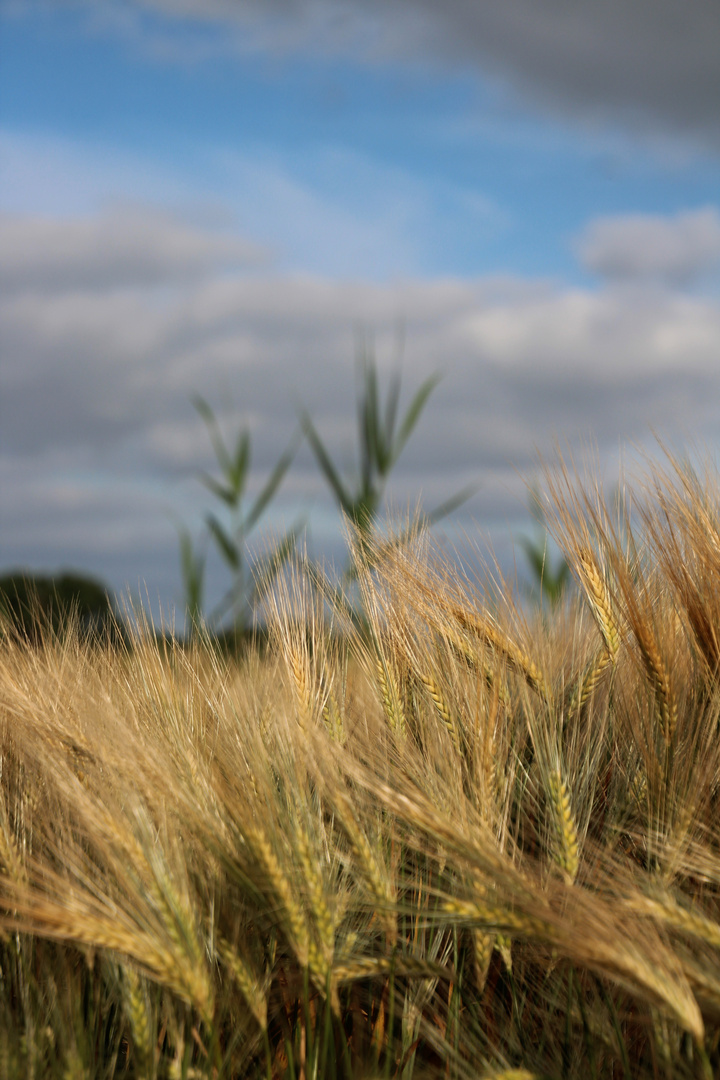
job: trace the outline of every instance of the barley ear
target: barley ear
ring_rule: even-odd
[[[621,638],[617,622],[615,618],[609,590],[594,553],[588,548],[583,548],[578,552],[581,569],[581,579],[586,596],[600,631],[611,662],[615,663],[620,648]]]
[[[295,648],[290,648],[290,664],[296,697],[299,724],[302,730],[310,729],[313,714],[311,694],[310,690],[311,680],[307,657]]]
[[[259,828],[247,831],[247,838],[253,848],[268,882],[286,918],[285,931],[288,939],[302,968],[308,967],[309,944],[307,922],[302,907],[296,900],[293,888],[285,875],[273,850],[265,834]]]
[[[495,947],[499,952],[508,973],[512,974],[512,940],[508,935],[498,934],[495,940]]]
[[[528,685],[545,699],[549,696],[549,690],[540,670],[531,658],[511,639],[498,628],[490,618],[475,614],[457,605],[453,605],[450,611],[464,629],[476,635],[504,659],[509,666],[523,675]]]
[[[328,907],[322,879],[317,867],[317,860],[313,857],[307,833],[302,825],[298,824],[295,831],[295,842],[307,888],[310,909],[314,917],[315,931],[308,944],[308,960],[310,973],[317,988],[321,993],[325,993],[333,959],[335,930],[333,917]]]
[[[569,790],[559,770],[550,775],[548,786],[556,833],[556,841],[554,857],[567,882],[571,884],[576,880],[579,864],[579,856],[577,831],[573,817]]]
[[[572,697],[570,707],[571,713],[583,708],[596,691],[607,669],[613,665],[613,659],[607,648],[603,646],[599,651],[579,678]]]
[[[438,683],[430,673],[420,673],[421,681],[428,691],[438,716],[442,722],[449,734],[456,752],[460,753],[460,742],[458,728],[448,704]]]
[[[263,1032],[267,1029],[267,994],[249,965],[240,957],[235,949],[225,940],[219,939],[217,945],[217,951],[240,990],[256,1021]]]
[[[19,883],[26,881],[26,871],[12,831],[5,804],[5,800],[2,792],[0,792],[0,862],[8,874],[14,882]]]
[[[493,934],[480,929],[471,929],[471,935],[473,946],[473,954],[475,973],[479,990],[483,990],[486,982],[496,938]]]
[[[139,975],[131,967],[123,967],[123,985],[125,1004],[131,1030],[133,1042],[133,1048],[137,1058],[136,1075],[140,1078],[149,1078],[152,1073],[152,1047],[150,1031],[149,1009],[143,982]]]
[[[669,673],[652,630],[647,626],[637,625],[634,629],[644,664],[659,703],[665,743],[669,746],[673,742],[678,719],[678,709]]]
[[[346,796],[339,791],[335,791],[333,797],[339,820],[354,851],[357,868],[369,887],[378,906],[378,916],[383,923],[388,943],[394,946],[397,936],[397,921],[393,911],[394,897],[389,883],[386,878],[362,828],[358,823],[354,810]]]
[[[379,655],[376,660],[376,668],[383,706],[387,720],[392,730],[399,735],[404,735],[406,730],[406,721],[400,693],[396,677],[391,664],[383,656]]]
[[[329,692],[326,703],[322,710],[322,716],[328,731],[332,739],[342,745],[344,745],[346,738],[342,713],[332,692]]]

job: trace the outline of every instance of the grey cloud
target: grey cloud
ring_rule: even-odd
[[[207,395],[229,434],[248,421],[253,432],[253,484],[260,484],[297,427],[297,405],[307,405],[339,466],[349,469],[356,455],[352,358],[358,326],[374,334],[382,378],[395,366],[397,320],[406,322],[404,381],[407,397],[423,378],[436,370],[444,375],[393,477],[392,494],[400,505],[421,493],[430,506],[474,478],[481,488],[459,520],[473,517],[501,532],[522,521],[525,493],[516,470],[532,472],[537,449],[551,455],[554,437],[573,443],[595,438],[605,459],[622,441],[648,442],[650,424],[666,437],[713,437],[720,421],[720,300],[663,289],[639,294],[621,283],[589,290],[516,279],[408,281],[385,285],[304,277],[226,274],[221,265],[198,280],[179,282],[171,270],[156,282],[161,290],[106,285],[70,291],[61,273],[53,280],[41,267],[42,290],[32,280],[0,301],[1,368],[0,481],[12,515],[2,515],[0,562],[25,549],[55,566],[58,543],[64,552],[95,552],[93,565],[128,566],[133,550],[146,561],[137,574],[154,574],[161,549],[172,558],[175,538],[169,510],[197,523],[204,504],[196,470],[213,465],[207,436],[189,401],[193,391]],[[332,519],[332,505],[307,447],[301,448],[276,509],[290,518],[310,504],[317,543],[330,536],[322,522]],[[78,275],[85,281],[91,273],[78,256]],[[86,260],[93,267],[96,247],[90,243]]]
[[[625,280],[640,279],[665,281],[670,284],[691,284],[710,272],[720,269],[720,214],[715,206],[683,212],[671,218],[646,214],[616,216],[597,219],[589,224],[578,239],[576,247],[582,263],[586,268],[607,278]]]
[[[257,431],[259,448],[278,446],[281,426],[289,437],[298,403],[311,405],[335,435],[333,449],[351,455],[346,419],[353,411],[352,358],[358,327],[374,333],[383,367],[391,367],[398,319],[407,323],[406,366],[413,381],[439,370],[447,372],[432,405],[444,413],[443,433],[419,443],[416,454],[443,456],[455,442],[454,463],[464,453],[518,450],[519,429],[538,439],[554,425],[583,428],[598,414],[597,401],[619,401],[645,380],[661,385],[680,371],[696,380],[714,374],[720,342],[720,305],[713,299],[650,291],[641,297],[631,290],[582,290],[520,280],[414,281],[385,285],[302,277],[233,276],[209,272],[202,280],[178,287],[169,272],[162,302],[142,287],[118,291],[110,287],[69,291],[63,276],[40,292],[32,283],[2,301],[4,441],[27,453],[49,446],[91,445],[110,454],[120,443],[142,444],[160,470],[191,466],[198,448],[198,433],[184,442],[179,429],[194,420],[188,399],[197,390],[220,402],[229,419],[245,413]],[[537,408],[532,426],[523,409]],[[93,266],[94,246],[89,245],[88,263]],[[638,424],[653,419],[639,411]]]
[[[250,242],[188,224],[158,209],[126,206],[116,208],[95,218],[53,219],[31,216],[0,215],[0,287],[5,293],[29,288],[45,290],[56,294],[80,289],[99,290],[130,286],[134,288],[196,278],[219,266],[256,266],[267,258],[266,253]]]
[[[111,0],[102,7],[106,19],[127,33],[134,12],[133,35],[166,55],[186,56],[189,47],[203,57],[213,48],[206,35],[197,34],[194,42],[159,32],[157,25],[143,22],[142,12],[162,13],[171,20],[191,19],[217,33],[217,43],[222,49],[329,52],[369,58],[421,60],[444,65],[475,67],[520,91],[524,98],[570,115],[692,137],[720,150],[720,6],[712,0],[634,0],[610,0],[570,5],[564,0],[445,0],[398,0],[390,6],[385,0],[261,0],[135,0],[132,8]],[[97,5],[88,5],[94,21],[98,21]]]

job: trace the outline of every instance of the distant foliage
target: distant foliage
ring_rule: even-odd
[[[118,631],[119,621],[109,589],[97,579],[78,573],[65,573],[56,577],[36,574],[26,571],[17,571],[0,577],[0,621],[29,641],[37,642],[48,629],[56,636],[64,634],[70,625],[81,636]]]

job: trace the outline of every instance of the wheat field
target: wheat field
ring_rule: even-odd
[[[6,626],[0,644],[0,1077],[349,1078],[712,1077],[720,1072],[720,485],[710,466],[701,473],[672,458],[649,470],[633,495],[633,515],[610,508],[598,487],[561,467],[547,473],[548,518],[578,586],[551,612],[523,607],[503,580],[480,584],[424,536],[358,563],[359,620],[324,599],[317,578],[298,569],[282,577],[268,605],[268,645],[232,659],[200,635],[191,646],[162,642],[141,628],[125,646],[83,639],[71,629],[30,646]]]

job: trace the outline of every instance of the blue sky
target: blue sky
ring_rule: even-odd
[[[256,442],[254,483],[259,485],[296,426],[298,402],[307,403],[340,463],[352,462],[353,355],[360,329],[375,338],[381,372],[393,370],[398,324],[404,327],[403,375],[408,389],[435,370],[445,376],[395,474],[398,502],[424,494],[429,505],[469,481],[479,493],[458,518],[458,527],[482,527],[509,559],[508,537],[528,526],[520,474],[532,475],[536,449],[549,454],[554,441],[592,440],[608,464],[629,444],[651,445],[651,427],[670,440],[715,445],[720,417],[720,49],[717,5],[662,0],[628,6],[609,0],[569,15],[560,0],[534,5],[405,0],[392,7],[371,1],[111,0],[7,1],[0,6],[0,257],[2,349],[0,564],[50,570],[73,564],[101,574],[119,590],[143,580],[167,608],[180,597],[174,518],[200,528],[205,503],[194,473],[211,462],[206,436],[188,400],[199,391],[218,407],[229,430],[249,422]],[[302,450],[276,505],[274,525],[307,510],[317,548],[336,549],[337,519],[306,449]]]

